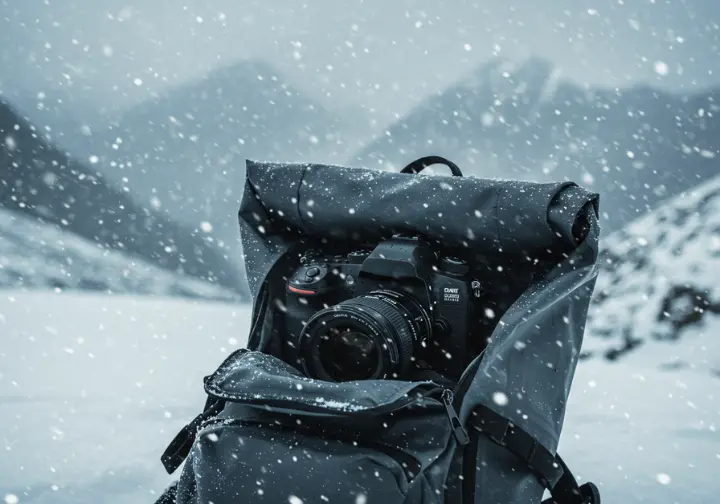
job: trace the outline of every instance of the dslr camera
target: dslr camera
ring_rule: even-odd
[[[307,251],[287,282],[285,324],[290,355],[288,361],[302,369],[308,377],[335,382],[372,379],[404,379],[414,371],[429,370],[455,380],[469,362],[485,346],[488,324],[482,313],[484,292],[480,282],[472,277],[469,263],[447,254],[418,237],[397,235],[369,250],[360,249],[340,254],[324,254],[314,250]]]

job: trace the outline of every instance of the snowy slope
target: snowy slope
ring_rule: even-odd
[[[212,371],[230,350],[243,344],[250,321],[249,306],[115,296],[7,292],[0,295],[0,476],[0,495],[13,494],[21,504],[149,504],[169,480],[159,462],[159,454],[181,426],[199,411],[203,403],[201,377]],[[597,359],[581,362],[576,376],[560,449],[577,474],[600,484],[606,504],[664,503],[703,504],[714,502],[720,490],[720,433],[720,399],[717,379],[680,369],[673,375],[658,370],[653,362],[615,363]],[[703,338],[687,339],[687,345],[699,353]]]
[[[642,349],[643,354],[655,353],[657,364],[667,368],[697,366],[720,376],[720,340],[717,336],[720,328],[720,175],[695,189],[673,199],[620,232],[609,235],[603,244],[600,274],[590,315],[585,351],[591,354],[601,354],[610,359],[621,359],[636,348],[647,347]],[[701,355],[688,355],[691,344],[705,332],[711,334]]]
[[[107,248],[140,256],[146,261],[173,272],[180,270],[189,275],[220,284],[244,295],[241,269],[221,243],[212,240],[203,226],[203,219],[200,213],[191,224],[180,224],[177,217],[147,202],[143,203],[125,187],[113,187],[107,178],[98,172],[95,162],[96,153],[86,153],[89,164],[85,164],[57,148],[48,133],[30,123],[0,96],[0,207],[60,226],[66,231],[74,233]],[[226,216],[228,221],[234,222],[233,213]]]
[[[94,290],[115,293],[129,293],[231,300],[238,298],[238,294],[210,283],[173,273],[154,265],[140,258],[102,247],[73,233],[66,232],[51,224],[46,224],[14,212],[0,209],[0,288],[14,287],[74,290]]]

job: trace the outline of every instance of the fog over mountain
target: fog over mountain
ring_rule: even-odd
[[[98,127],[86,138],[87,148],[98,161],[98,166],[116,185],[127,189],[140,201],[193,228],[201,227],[240,264],[239,236],[237,214],[244,187],[246,158],[277,161],[323,159],[339,162],[362,145],[358,139],[368,134],[370,123],[361,110],[346,110],[344,114],[334,113],[288,84],[276,69],[262,61],[248,60],[215,70],[202,79],[168,90],[156,98],[133,107],[104,128]]]
[[[40,91],[49,96],[60,87],[79,102],[73,108],[82,119],[98,110],[123,110],[169,88],[201,77],[213,69],[245,59],[265,59],[288,77],[290,83],[333,107],[363,106],[383,123],[402,115],[421,100],[442,89],[493,57],[521,59],[533,54],[551,60],[575,82],[612,87],[644,82],[675,90],[707,87],[718,83],[717,60],[720,15],[715,0],[597,2],[593,0],[514,0],[508,3],[471,0],[415,0],[344,2],[325,0],[301,3],[290,0],[260,1],[209,0],[190,4],[165,0],[76,0],[72,2],[0,0],[0,91],[14,101],[19,97],[34,99]],[[654,71],[657,60],[668,64],[669,72],[661,76]],[[78,107],[84,101],[92,106]]]

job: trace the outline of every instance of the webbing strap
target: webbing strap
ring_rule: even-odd
[[[539,443],[529,434],[504,417],[484,406],[479,406],[474,410],[469,422],[470,426],[475,429],[525,462],[544,487],[550,491],[552,497],[541,504],[600,504],[600,497],[598,488],[591,482],[579,485],[572,473],[559,455],[554,455]]]

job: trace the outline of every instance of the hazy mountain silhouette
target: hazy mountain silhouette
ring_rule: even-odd
[[[661,200],[694,186],[720,171],[720,89],[688,96],[672,95],[647,87],[637,87],[624,90],[588,89],[563,81],[549,62],[535,58],[517,65],[499,59],[484,65],[466,79],[425,101],[348,161],[352,165],[393,169],[429,153],[444,155],[460,164],[466,173],[485,177],[547,179],[572,179],[601,193],[604,229],[616,229],[652,208]]]
[[[236,291],[243,291],[242,276],[233,258],[229,258],[199,229],[178,224],[149,206],[137,204],[129,195],[110,186],[104,177],[89,167],[74,160],[50,144],[44,134],[18,115],[6,101],[0,101],[0,206],[48,222],[93,241],[102,247],[120,250],[140,256],[161,267],[219,283]]]
[[[90,133],[108,121],[109,114],[107,110],[100,109],[89,103],[86,97],[88,90],[87,86],[68,79],[53,80],[52,76],[40,74],[37,78],[28,79],[27,75],[18,74],[0,60],[0,99],[12,104],[13,108],[18,111],[60,150],[67,150],[86,159],[91,145]]]
[[[143,202],[152,202],[173,217],[194,226],[207,221],[212,227],[211,234],[230,250],[239,250],[239,237],[236,217],[243,189],[246,158],[289,161],[306,160],[331,162],[343,159],[360,145],[349,145],[350,139],[365,127],[361,114],[339,114],[328,111],[284,82],[274,69],[263,62],[251,60],[218,69],[200,80],[173,89],[161,96],[130,109],[111,128],[98,155],[108,176],[125,185]]]

